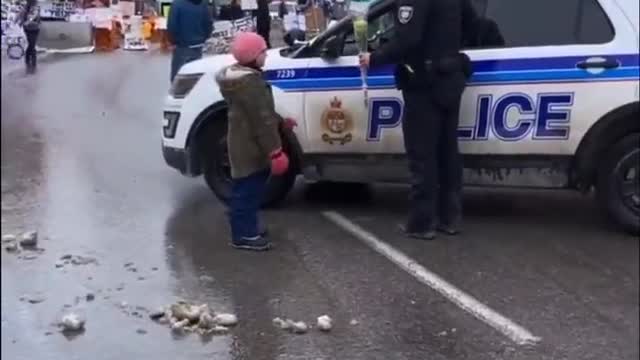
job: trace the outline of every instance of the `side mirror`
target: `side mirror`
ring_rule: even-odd
[[[368,42],[371,43],[376,41],[381,38],[384,33],[382,30],[377,30],[372,36],[368,38]]]
[[[285,42],[289,47],[293,47],[295,45],[305,41],[306,36],[304,31],[297,29],[292,29],[287,32],[284,37]]]
[[[340,42],[338,36],[332,36],[331,38],[327,39],[321,51],[321,57],[325,59],[337,59],[340,55]]]

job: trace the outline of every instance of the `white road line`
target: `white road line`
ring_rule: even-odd
[[[340,227],[365,243],[382,255],[413,276],[422,283],[430,287],[466,311],[495,329],[519,345],[531,345],[540,341],[539,337],[535,336],[524,328],[485,305],[419,264],[419,263],[365,230],[342,215],[333,211],[327,211],[322,214]]]

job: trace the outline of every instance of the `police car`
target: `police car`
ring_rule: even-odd
[[[595,188],[602,207],[625,230],[638,233],[640,226],[640,157],[638,0],[475,0],[474,5],[483,20],[476,39],[472,39],[464,51],[473,61],[474,73],[463,96],[460,112],[459,138],[461,151],[464,155],[466,184],[498,186],[588,190]],[[358,62],[358,50],[353,38],[352,19],[348,16],[308,42],[270,51],[264,74],[272,85],[277,109],[282,116],[296,119],[299,125],[292,131],[283,133],[285,147],[292,157],[292,167],[286,175],[271,178],[264,205],[273,205],[284,198],[298,175],[317,181],[358,182],[408,182],[408,176],[401,129],[403,102],[401,93],[394,87],[392,66],[370,69],[367,76],[368,96],[365,102]],[[230,55],[217,55],[187,64],[180,71],[165,101],[162,141],[163,155],[168,165],[188,176],[204,175],[207,184],[221,200],[227,201],[230,191],[229,165],[226,152],[226,106],[214,79],[215,72],[234,61]],[[367,11],[370,38],[369,46],[373,50],[390,39],[396,14],[390,0],[372,2]]]

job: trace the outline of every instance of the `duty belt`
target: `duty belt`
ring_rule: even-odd
[[[427,71],[435,70],[439,71],[448,72],[457,71],[462,69],[462,60],[460,56],[449,56],[433,60],[429,59],[424,62]]]
[[[448,58],[446,62],[441,59],[435,60],[424,60],[424,69],[428,74],[428,72],[437,71],[450,72],[459,70],[461,68],[460,60]],[[401,65],[411,74],[415,74],[415,70],[420,68],[420,64],[411,64],[405,63]],[[445,66],[442,65],[445,64]]]

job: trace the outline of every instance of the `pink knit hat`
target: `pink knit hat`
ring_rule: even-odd
[[[231,45],[231,53],[239,64],[246,65],[254,61],[261,53],[267,49],[266,41],[259,35],[253,32],[240,32],[235,37]]]

